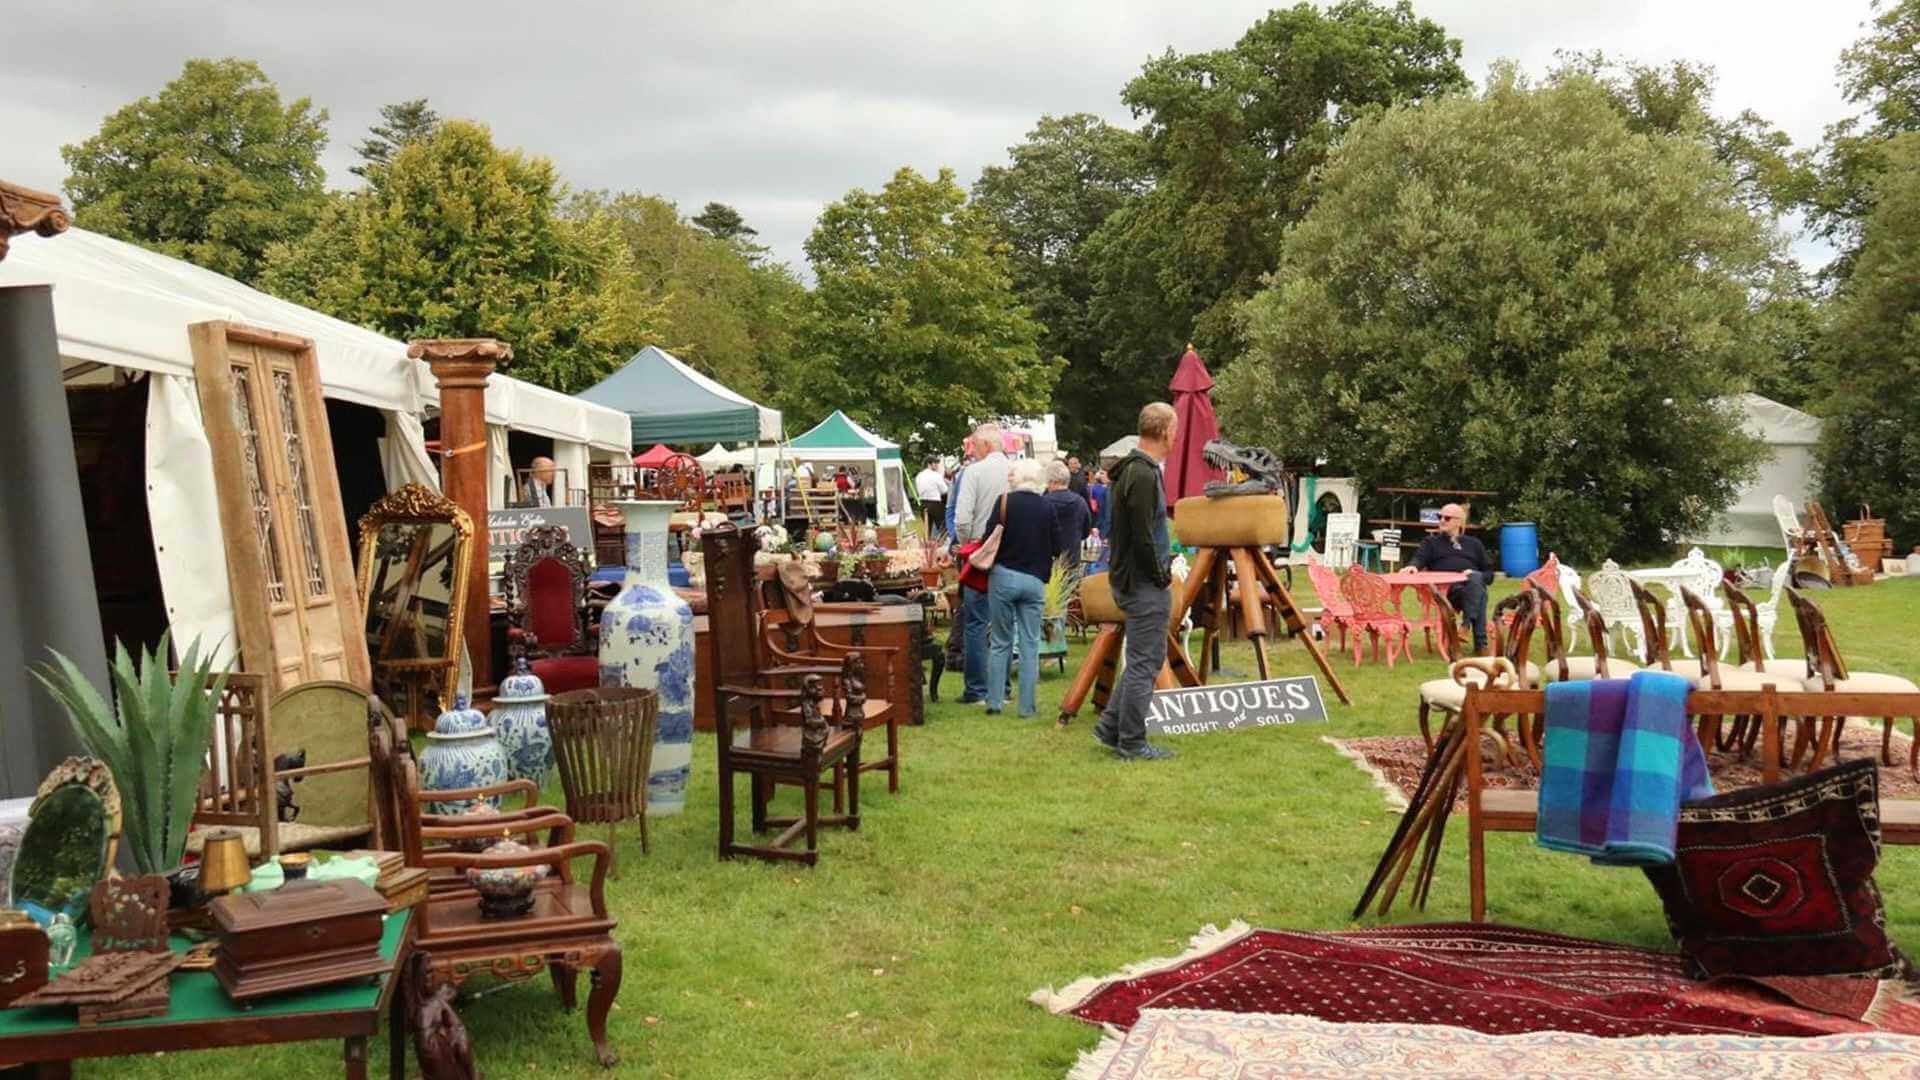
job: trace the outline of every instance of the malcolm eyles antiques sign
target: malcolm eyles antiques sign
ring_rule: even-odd
[[[1177,735],[1228,732],[1312,722],[1327,722],[1325,703],[1316,679],[1308,675],[1263,681],[1178,688],[1154,692],[1145,725],[1150,735]]]
[[[560,526],[566,529],[568,540],[590,556],[594,549],[593,532],[587,509],[582,506],[490,509],[488,513],[489,561],[497,575],[508,553],[518,547],[530,529],[544,525]]]

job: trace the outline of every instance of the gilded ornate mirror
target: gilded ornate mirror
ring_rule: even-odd
[[[85,923],[93,884],[105,876],[114,858],[121,825],[120,797],[109,772],[103,762],[87,757],[71,757],[53,770],[41,783],[10,876],[12,902],[44,925],[56,914],[65,913],[77,924]]]
[[[374,504],[360,521],[359,569],[366,638],[376,693],[420,727],[422,719],[452,700],[460,655],[473,523],[463,510],[436,491],[419,484],[407,484]]]

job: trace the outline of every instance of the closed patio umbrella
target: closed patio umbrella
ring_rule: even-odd
[[[1174,440],[1165,467],[1165,487],[1170,506],[1183,497],[1200,495],[1205,484],[1210,481],[1224,479],[1224,471],[1208,465],[1201,454],[1207,442],[1218,437],[1219,429],[1210,393],[1215,381],[1190,343],[1170,383],[1177,422]]]

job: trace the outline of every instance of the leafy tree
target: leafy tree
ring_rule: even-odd
[[[1267,14],[1228,49],[1155,58],[1126,87],[1121,98],[1142,119],[1152,192],[1115,210],[1087,244],[1095,288],[1090,312],[1098,337],[1106,343],[1104,379],[1121,412],[1164,394],[1180,349],[1191,340],[1216,367],[1231,360],[1242,348],[1232,313],[1274,267],[1282,232],[1305,212],[1313,197],[1309,179],[1339,135],[1373,106],[1425,99],[1468,88],[1458,61],[1461,45],[1435,23],[1418,17],[1405,0],[1388,7],[1365,0],[1343,0],[1323,11],[1306,2]]]
[[[1920,0],[1874,1],[1872,30],[1843,53],[1837,74],[1848,102],[1865,108],[1863,114],[1829,125],[1823,142],[1818,183],[1808,197],[1809,218],[1817,233],[1833,243],[1841,252],[1823,274],[1829,281],[1842,281],[1850,273],[1872,205],[1878,175],[1886,165],[1882,152],[1888,141],[1905,132],[1920,131]]]
[[[797,332],[793,370],[783,382],[784,402],[797,415],[818,417],[838,407],[908,448],[956,446],[972,421],[989,416],[1045,413],[1063,361],[1040,354],[1041,328],[1012,294],[1007,252],[947,168],[931,179],[902,167],[878,193],[855,189],[825,208],[804,246],[817,283]]]
[[[1498,490],[1496,515],[1540,522],[1550,546],[1581,562],[1650,553],[1729,504],[1761,452],[1716,399],[1745,387],[1757,332],[1749,295],[1767,279],[1773,237],[1741,203],[1732,177],[1696,139],[1633,133],[1605,88],[1578,76],[1536,90],[1502,67],[1483,94],[1394,109],[1358,122],[1325,166],[1319,202],[1289,233],[1271,285],[1243,308],[1250,350],[1223,373],[1217,399],[1229,430],[1358,476],[1363,489],[1379,484]]]
[[[369,128],[369,137],[362,140],[355,149],[363,164],[350,168],[351,173],[368,179],[380,169],[390,164],[393,153],[401,147],[430,138],[440,125],[441,117],[429,106],[426,98],[418,98],[380,107],[381,123]]]
[[[758,232],[746,224],[739,212],[729,205],[717,202],[707,202],[701,214],[690,219],[692,224],[699,227],[718,239],[728,240],[758,236]]]
[[[804,301],[804,290],[785,266],[762,263],[739,242],[751,229],[724,238],[682,220],[675,205],[661,198],[633,193],[592,192],[576,197],[569,212],[587,227],[608,234],[625,248],[634,288],[659,304],[658,344],[741,393],[761,398],[785,367],[790,349],[791,325]]]
[[[1883,161],[1870,194],[1873,207],[1862,224],[1860,248],[1853,272],[1833,302],[1830,328],[1820,347],[1824,358],[1833,369],[1832,392],[1822,410],[1825,420],[1817,464],[1828,505],[1837,512],[1867,503],[1886,519],[1900,551],[1920,541],[1920,396],[1913,389],[1920,380],[1920,131],[1891,136],[1880,149]]]
[[[992,222],[1009,249],[1009,264],[1015,292],[1045,329],[1041,351],[1067,358],[1055,395],[1061,439],[1068,446],[1103,445],[1129,424],[1145,397],[1116,392],[1115,379],[1133,376],[1135,364],[1118,373],[1106,362],[1104,343],[1088,315],[1094,283],[1085,244],[1115,211],[1148,190],[1141,136],[1083,113],[1059,117],[1044,116],[1023,142],[1009,149],[1010,164],[986,167],[973,189],[974,205]]]
[[[93,138],[61,149],[70,173],[65,185],[79,225],[251,283],[268,246],[303,235],[324,200],[324,172],[318,159],[327,142],[325,109],[315,109],[306,97],[284,104],[278,91],[255,62],[237,59],[194,59],[154,97],[143,97],[107,117]]]
[[[583,227],[560,213],[564,189],[549,160],[495,147],[488,129],[470,121],[446,121],[429,138],[401,146],[370,188],[332,203],[316,229],[298,242],[278,246],[270,253],[262,287],[280,295],[400,338],[494,336],[514,347],[514,375],[563,391],[579,390],[604,376],[658,330],[658,306],[634,287],[626,250],[608,234]]]

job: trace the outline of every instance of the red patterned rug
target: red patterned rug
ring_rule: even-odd
[[[1606,1037],[1676,1034],[1731,1034],[1799,1037],[1876,1030],[1868,1015],[1884,1029],[1920,1035],[1920,1009],[1892,1001],[1875,987],[1820,987],[1821,1005],[1854,1015],[1836,1015],[1796,1005],[1785,996],[1792,988],[1771,990],[1749,982],[1698,983],[1688,978],[1682,956],[1518,928],[1479,924],[1437,924],[1325,933],[1249,929],[1237,923],[1224,932],[1208,927],[1181,958],[1142,964],[1109,979],[1082,979],[1059,991],[1041,990],[1031,999],[1058,1014],[1125,1029],[1147,1008],[1311,1016],[1328,1021],[1451,1025],[1494,1036],[1554,1030]]]

